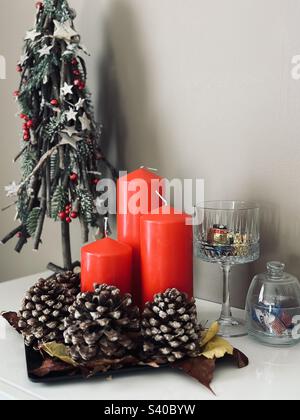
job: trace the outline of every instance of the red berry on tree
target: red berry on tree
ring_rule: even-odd
[[[22,113],[20,115],[21,120],[22,119],[26,119],[26,115]]]
[[[73,66],[74,64],[74,66],[78,65],[78,60],[75,58],[73,58],[71,62]]]
[[[16,90],[15,92],[14,90],[14,94],[13,92],[14,97],[19,97],[20,95],[20,91]]]
[[[80,87],[80,86],[82,82],[80,79],[75,79],[74,82],[74,86],[79,87]]]
[[[72,219],[69,217],[68,217],[65,219],[68,224],[72,223]]]
[[[73,71],[73,74],[76,76],[80,76],[81,74],[80,70],[77,69]]]
[[[18,232],[16,236],[18,237],[16,238],[22,238],[23,237],[23,233],[21,232],[22,231]]]
[[[26,124],[27,128],[30,129],[34,126],[32,125],[34,125],[33,120],[28,120]]]
[[[52,99],[50,103],[52,106],[57,106],[58,104],[58,100],[56,99]]]
[[[23,130],[25,131],[29,130],[28,129],[26,121],[23,125]]]
[[[65,220],[67,215],[66,214],[63,210],[62,212],[59,212],[58,216],[62,221]]]
[[[42,2],[41,1],[37,1],[39,2],[36,2],[36,8],[39,9],[43,9],[44,6]]]
[[[99,181],[99,180],[95,178],[95,179],[92,180],[92,184],[97,186]]]
[[[28,131],[24,131],[24,133],[23,137],[24,141],[29,141],[30,139],[30,133]]]
[[[84,82],[81,82],[79,88],[79,90],[84,90],[86,86]]]
[[[22,66],[21,65],[17,65],[17,72],[21,73],[23,70]]]
[[[72,219],[77,219],[78,217],[78,213],[74,211],[70,213],[72,214],[70,215]]]
[[[78,180],[78,175],[76,173],[72,173],[70,176],[70,180],[73,182],[77,182]]]

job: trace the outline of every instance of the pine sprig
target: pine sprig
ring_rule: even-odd
[[[54,136],[58,133],[63,126],[62,117],[59,115],[58,117],[54,116],[51,118],[49,122],[45,128],[44,133],[47,137],[48,139],[52,140]]]
[[[94,216],[94,202],[93,197],[89,191],[81,189],[77,189],[77,194],[79,198],[80,204],[80,209],[81,215],[86,223],[89,224],[93,224]]]
[[[45,77],[47,77],[49,73],[49,70],[51,62],[50,61],[49,56],[45,56],[39,63],[35,65],[34,70],[35,71],[30,73],[32,73],[30,79],[29,79],[27,84],[23,85],[20,97],[19,96],[19,101],[23,102],[22,101],[22,98],[27,94],[31,92],[35,89],[39,88],[43,85]]]
[[[88,159],[93,153],[92,147],[89,145],[84,141],[80,141],[78,142],[77,143],[77,151],[78,159],[80,160],[83,158]]]
[[[37,163],[36,152],[29,148],[28,147],[24,153],[22,163],[23,179],[25,179],[31,174],[35,167]]]
[[[56,221],[58,220],[58,216],[59,212],[63,211],[68,201],[68,195],[64,187],[60,185],[55,189],[51,203],[51,218],[52,218]]]
[[[31,238],[35,236],[38,224],[39,217],[41,209],[39,208],[34,208],[29,214],[26,221],[26,225],[27,231]]]
[[[62,22],[66,21],[72,18],[72,12],[67,3],[66,0],[59,0],[56,2],[53,0],[44,0],[44,7],[45,13],[46,13],[52,17],[52,18]]]

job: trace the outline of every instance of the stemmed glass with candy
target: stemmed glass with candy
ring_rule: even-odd
[[[197,256],[203,261],[211,263],[217,263],[221,267],[223,274],[223,302],[221,314],[218,320],[220,327],[219,335],[226,337],[238,337],[248,335],[244,321],[233,317],[231,308],[230,297],[230,271],[234,265],[249,263],[258,259],[260,254],[259,213],[259,208],[257,204],[243,201],[211,201],[199,204],[196,208],[195,233],[195,247]]]

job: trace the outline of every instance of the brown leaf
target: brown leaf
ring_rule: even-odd
[[[131,367],[139,365],[139,360],[132,356],[128,356],[120,359],[101,359],[97,360],[87,363],[82,367],[82,371],[84,375],[88,378],[94,377],[97,373],[103,373],[107,372],[111,370],[116,370],[121,369],[125,367]]]
[[[75,368],[69,365],[56,360],[54,359],[48,358],[43,361],[43,363],[40,367],[36,369],[31,371],[30,373],[40,378],[44,377],[52,373],[58,373],[71,371]]]
[[[234,349],[233,354],[233,358],[237,365],[239,369],[247,367],[249,364],[249,360],[246,355],[237,349]]]
[[[18,325],[19,321],[19,318],[17,313],[13,312],[1,312],[1,316],[19,333],[21,333]]]
[[[207,388],[213,393],[214,393],[211,387],[211,383],[213,379],[215,368],[216,363],[214,359],[208,359],[202,356],[201,357],[185,359],[185,360],[178,362],[172,365],[175,368],[185,372],[188,375],[192,377],[198,381]]]

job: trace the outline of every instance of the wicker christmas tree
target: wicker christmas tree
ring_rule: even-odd
[[[104,165],[109,165],[102,153],[99,143],[99,131],[95,123],[90,95],[86,87],[86,68],[82,55],[86,52],[74,27],[75,12],[69,6],[66,0],[45,0],[36,4],[37,10],[35,27],[26,33],[24,51],[16,69],[21,75],[20,87],[14,94],[20,108],[20,117],[23,121],[23,129],[21,141],[21,150],[15,161],[22,159],[22,178],[20,184],[14,183],[5,188],[9,197],[16,197],[18,227],[1,240],[3,244],[16,236],[18,240],[15,250],[20,252],[29,239],[33,238],[34,250],[38,250],[41,243],[44,223],[47,216],[61,223],[64,269],[70,270],[72,266],[70,239],[70,225],[74,219],[79,219],[82,227],[83,242],[88,241],[90,227],[102,228],[103,217],[96,212],[97,185],[101,178],[101,171]]]

